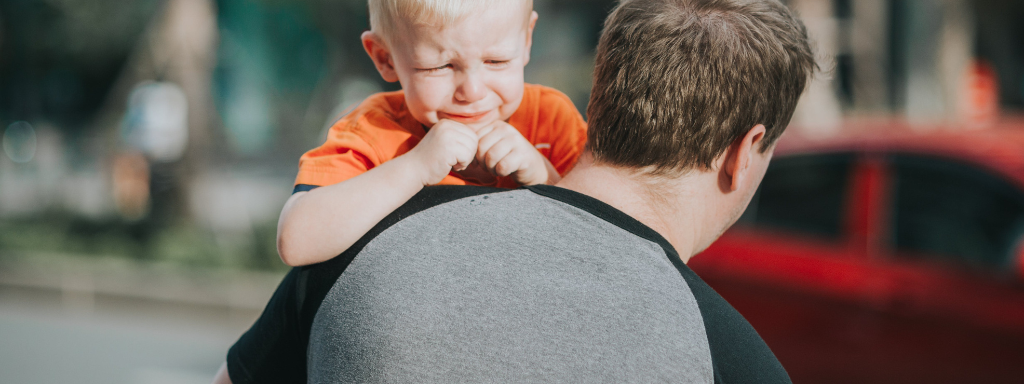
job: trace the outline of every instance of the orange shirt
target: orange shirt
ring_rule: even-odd
[[[403,91],[373,94],[330,128],[326,143],[304,154],[299,161],[299,171],[295,184],[326,186],[344,181],[411,150],[426,134],[424,126],[410,115],[405,107]],[[586,125],[581,116],[567,96],[554,89],[538,85],[526,84],[522,102],[507,122],[514,127],[545,156],[562,176],[569,171],[581,153],[586,139]],[[477,180],[465,178],[455,173],[451,173],[438,184],[461,185],[485,185]],[[516,189],[519,185],[509,177],[502,177],[486,185]]]

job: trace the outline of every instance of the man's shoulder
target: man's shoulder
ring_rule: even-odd
[[[394,220],[400,220],[424,210],[468,197],[497,193],[510,193],[512,190],[500,188],[476,186],[450,185],[437,185],[425,187],[406,203],[395,211],[392,215]]]
[[[513,213],[533,209],[541,210],[550,207],[550,204],[565,204],[573,206],[594,216],[600,221],[613,221],[609,225],[621,227],[623,218],[614,214],[626,215],[610,207],[599,203],[578,193],[550,186],[535,186],[512,190],[500,188],[476,186],[437,185],[425,187],[405,203],[383,219],[342,254],[325,262],[305,267],[306,273],[305,277],[320,281],[324,284],[332,284],[347,268],[353,259],[361,253],[371,243],[381,237],[383,233],[405,221],[413,219],[425,211],[432,210],[444,217],[450,218],[481,213],[481,205],[471,201],[473,197],[482,196],[481,203],[489,198],[491,202],[500,201],[502,197],[521,196],[512,204],[499,204],[498,212],[490,212],[487,220],[501,221],[511,227],[531,227],[531,222],[511,220],[507,216]],[[492,235],[477,227],[477,232],[461,239],[467,242],[469,238],[482,238]],[[540,213],[529,216],[526,220],[547,220]],[[631,232],[629,224],[643,225],[627,217],[626,230]],[[428,227],[436,229],[442,223],[430,223]],[[469,204],[448,204],[468,199]],[[572,225],[563,225],[562,230],[572,230]],[[538,199],[523,199],[523,193]],[[321,295],[327,292],[323,289],[319,289]],[[400,238],[404,233],[396,233]]]
[[[376,367],[403,380],[444,381],[437,372],[456,372],[468,381],[528,382],[532,374],[514,367],[543,367],[543,377],[551,381],[618,381],[622,380],[655,381],[659,377],[711,379],[713,371],[697,305],[679,273],[673,270],[660,246],[645,239],[622,214],[594,199],[560,187],[539,186],[515,190],[456,187],[434,187],[426,189],[397,211],[393,223],[365,244],[322,302],[324,307],[312,320],[310,344],[311,377],[332,381],[340,377],[370,377],[366,367]],[[699,356],[682,363],[677,356]],[[437,355],[446,356],[446,361],[435,362]],[[478,356],[502,356],[481,360]]]
[[[346,257],[351,258],[360,252],[370,242],[386,230],[398,223],[420,212],[461,199],[481,195],[497,193],[508,193],[513,191],[506,189],[488,187],[452,185],[437,185],[425,187],[405,203],[383,219],[358,241],[340,256],[326,262],[316,265],[328,264],[336,260],[342,262]]]
[[[699,311],[710,350],[715,382],[744,383],[749,382],[782,383],[790,382],[788,374],[757,332],[742,315],[682,261],[674,247],[665,238],[649,227],[621,211],[589,196],[560,188],[545,186],[528,187],[536,193],[577,208],[631,234],[634,240],[641,239],[655,245],[686,283]],[[616,241],[629,240],[620,236]]]

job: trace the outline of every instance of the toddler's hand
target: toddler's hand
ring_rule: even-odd
[[[498,176],[511,176],[521,185],[547,184],[551,179],[548,162],[516,128],[502,121],[498,121],[481,128],[476,132],[479,138],[476,156],[479,163],[492,173]]]
[[[477,150],[478,136],[472,129],[460,123],[450,120],[442,120],[432,126],[422,140],[411,150],[406,154],[414,159],[414,163],[420,165],[422,170],[421,174],[423,185],[430,185],[438,183],[453,170],[458,171],[465,169],[473,161]]]

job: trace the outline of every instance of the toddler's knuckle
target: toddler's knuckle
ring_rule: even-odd
[[[511,166],[508,161],[501,161],[496,165],[495,170],[498,173],[504,176],[509,175],[513,169],[514,171],[514,167]]]

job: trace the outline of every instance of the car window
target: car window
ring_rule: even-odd
[[[901,155],[892,158],[895,180],[895,209],[893,213],[892,240],[897,251],[909,251],[898,253],[899,257],[929,258],[977,269],[1011,273],[1014,261],[1013,254],[1016,243],[1024,233],[1024,196],[1019,189],[997,175],[975,166],[934,157]]]
[[[781,157],[772,160],[762,183],[743,216],[738,224],[742,226],[771,229],[830,240],[837,240],[842,236],[843,209],[848,187],[853,154],[818,154]]]

